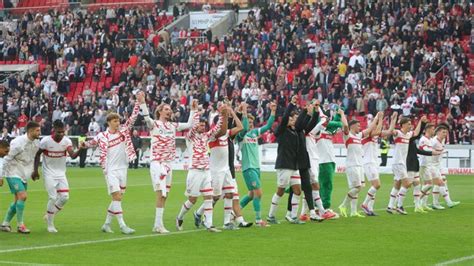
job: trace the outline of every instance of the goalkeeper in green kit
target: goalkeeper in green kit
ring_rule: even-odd
[[[258,144],[258,140],[259,136],[270,129],[274,123],[277,105],[271,102],[270,106],[271,114],[265,126],[258,128],[253,127],[254,117],[249,114],[245,120],[245,113],[244,114],[244,128],[247,128],[245,123],[248,119],[249,129],[247,132],[242,131],[236,136],[239,143],[242,154],[242,168],[244,180],[249,191],[248,194],[241,199],[240,204],[241,208],[244,208],[249,202],[253,200],[253,205],[256,216],[256,225],[259,226],[264,227],[268,226],[265,221],[261,217],[261,201],[262,193],[260,177],[260,158]]]

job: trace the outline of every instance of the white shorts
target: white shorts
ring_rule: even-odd
[[[369,182],[373,181],[378,180],[380,179],[378,166],[379,165],[370,163],[371,164],[366,164],[362,167],[364,167],[364,172],[365,176]]]
[[[125,193],[127,181],[127,168],[123,169],[110,170],[107,174],[105,178],[107,186],[108,192],[110,194],[120,191],[123,193]]]
[[[363,166],[353,166],[351,167],[346,168],[346,174],[349,188],[361,187],[362,185],[362,181],[364,178]]]
[[[420,176],[419,172],[417,172],[409,171],[408,173],[407,171],[408,177],[408,179],[413,182],[416,178],[417,179],[419,180]]]
[[[442,175],[440,169],[436,167],[430,166],[421,166],[420,169],[420,174],[424,181],[430,181],[433,179],[441,179],[442,177]]]
[[[230,170],[220,171],[212,171],[211,169],[211,178],[212,182],[213,194],[215,196],[221,196],[222,194],[235,193],[236,191],[236,183],[234,178],[233,180]]]
[[[423,180],[424,181],[431,181],[432,179],[432,174],[429,168],[430,167],[424,166],[420,166],[420,176]]]
[[[318,176],[319,178],[319,162],[318,160],[310,159],[310,170],[309,168],[310,180],[311,184],[314,184],[319,183]]]
[[[172,181],[172,170],[170,166],[167,162],[164,162],[152,161],[150,165],[150,170],[152,185],[155,192],[157,191],[161,191],[164,198],[165,197],[166,197],[170,190]]]
[[[301,184],[301,180],[300,175],[298,170],[286,169],[277,169],[277,183],[278,187],[282,188],[286,188],[290,185],[291,186]]]
[[[44,177],[44,185],[50,199],[56,199],[59,193],[64,194],[68,194],[69,192],[69,186],[66,177],[60,178],[52,178]]]
[[[397,181],[408,178],[408,175],[406,165],[400,164],[396,164],[392,165],[392,168],[394,176],[394,180]]]
[[[190,169],[187,176],[186,183],[186,188],[185,195],[188,197],[197,197],[201,195],[206,196],[213,196],[213,189],[211,183],[211,178],[209,170]]]

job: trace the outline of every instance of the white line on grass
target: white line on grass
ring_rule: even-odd
[[[55,265],[59,265],[57,264],[47,264],[31,263],[25,262],[9,261],[0,261],[1,264],[14,265],[33,265],[38,266]]]
[[[440,266],[449,265],[465,261],[474,260],[474,255],[470,255],[472,256],[467,256],[443,262],[437,264],[434,266]]]
[[[0,250],[0,254],[24,251],[39,250],[55,248],[59,248],[77,246],[112,242],[129,240],[146,238],[164,236],[183,234],[192,233],[197,232],[204,231],[204,229],[194,229],[194,230],[174,232],[167,234],[153,234],[133,236],[116,238],[97,240],[93,240],[76,242],[63,244],[59,244],[40,246],[20,248],[12,249]]]

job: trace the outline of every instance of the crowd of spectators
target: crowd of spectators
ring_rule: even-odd
[[[168,19],[166,13],[157,9],[148,12],[140,8],[111,10],[102,9],[95,13],[68,10],[61,12],[56,10],[43,14],[26,13],[19,21],[17,30],[0,39],[0,61],[17,59],[35,62],[40,59],[49,66],[42,72],[11,76],[8,80],[8,89],[1,90],[0,126],[12,136],[21,132],[28,118],[41,121],[43,134],[49,134],[52,120],[61,119],[68,125],[68,135],[93,135],[104,129],[106,113],[116,111],[126,119],[134,103],[134,95],[141,90],[146,91],[151,113],[162,102],[169,103],[173,108],[175,121],[186,121],[189,114],[188,102],[198,98],[207,115],[214,115],[217,101],[227,99],[234,104],[244,101],[248,102],[257,123],[263,123],[269,115],[268,102],[277,100],[280,114],[291,95],[300,94],[300,104],[316,98],[325,104],[325,110],[330,110],[332,105],[342,106],[348,115],[356,117],[372,115],[381,110],[386,113],[397,112],[409,117],[418,117],[422,114],[435,114],[436,121],[447,121],[452,129],[447,143],[471,143],[474,118],[474,94],[470,86],[473,81],[469,60],[473,43],[470,38],[467,48],[462,42],[471,36],[471,11],[469,5],[451,5],[443,3],[417,4],[423,1],[378,1],[374,3],[363,2],[356,5],[335,6],[330,3],[300,4],[265,4],[251,10],[246,19],[220,39],[209,31],[196,33],[175,28],[165,33],[158,31]],[[110,76],[113,71],[111,60],[128,64],[116,84],[99,92],[88,88],[73,103],[66,100],[71,82],[81,82],[87,76],[85,64],[95,62],[93,74],[97,80],[101,75]],[[144,123],[140,118],[135,126],[143,130]]]

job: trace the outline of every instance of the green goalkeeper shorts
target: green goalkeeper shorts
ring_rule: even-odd
[[[6,179],[9,186],[10,190],[12,194],[16,194],[19,192],[26,191],[27,189],[27,184],[23,182],[20,178],[16,178],[8,177]]]
[[[243,176],[247,187],[249,191],[262,188],[261,187],[260,174],[260,169],[256,168],[250,168],[243,171]]]

